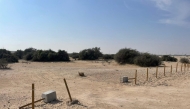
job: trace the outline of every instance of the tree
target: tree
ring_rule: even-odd
[[[100,52],[100,48],[96,47],[95,48],[89,49],[85,49],[79,52],[79,59],[82,60],[93,60],[97,59],[102,56],[102,53]]]
[[[126,63],[130,64],[134,64],[134,61],[135,57],[139,56],[141,54],[139,52],[133,49],[127,48],[122,48],[124,49],[120,49],[114,56],[115,61],[120,64],[125,64]]]
[[[8,62],[18,62],[18,58],[12,54],[11,53],[11,52],[5,49],[0,49],[0,59],[4,59]]]
[[[14,54],[16,56],[20,59],[22,59],[24,54],[25,53],[21,50],[17,50]]]

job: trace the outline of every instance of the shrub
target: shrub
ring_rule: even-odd
[[[24,54],[25,53],[21,50],[18,50],[13,54],[20,59],[22,59]]]
[[[7,63],[6,59],[0,59],[0,69],[8,69],[8,61]]]
[[[78,53],[72,52],[74,53],[69,54],[69,56],[76,60],[78,57],[79,59],[79,53]]]
[[[133,49],[127,48],[123,48],[125,49],[121,49],[115,54],[114,58],[117,63],[122,64],[128,63],[129,64],[134,64],[134,61],[135,57],[139,56],[141,54],[139,52]]]
[[[62,50],[59,50],[57,53],[51,50],[43,50],[45,51],[41,50],[37,50],[32,56],[33,57],[32,60],[35,61],[45,62],[52,61],[69,61],[69,57],[66,51]]]
[[[32,60],[33,58],[33,53],[29,53],[25,55],[24,58],[24,59],[28,61],[28,60]]]
[[[177,62],[177,58],[169,56],[170,55],[163,55],[161,59],[163,60],[161,61],[168,61]]]
[[[182,63],[189,63],[189,59],[187,58],[181,58],[180,61]]]
[[[31,48],[28,48],[23,51],[24,55],[26,55],[30,53],[35,53],[37,50],[35,48],[29,47]]]
[[[11,52],[5,49],[0,49],[0,59],[4,59],[8,62],[18,62],[18,58],[12,54],[11,53]]]
[[[104,54],[102,58],[102,59],[106,60],[110,59],[114,59],[114,54]]]
[[[95,60],[102,56],[102,53],[100,52],[100,48],[96,47],[91,49],[86,49],[82,50],[79,54],[79,59],[82,60]]]
[[[142,53],[141,55],[135,58],[134,62],[135,64],[143,67],[158,66],[161,64],[161,60],[159,56],[148,54],[150,53]]]
[[[59,50],[57,53],[56,57],[57,61],[70,61],[69,58],[69,57],[68,53],[64,50]]]

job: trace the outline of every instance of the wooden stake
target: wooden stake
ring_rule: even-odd
[[[178,64],[177,62],[176,69],[176,73],[178,69]]]
[[[172,73],[172,64],[171,66],[171,75]]]
[[[165,64],[164,66],[164,77],[165,75]]]
[[[23,106],[19,107],[19,109],[21,109],[32,104],[33,103],[29,103]],[[46,98],[41,98],[43,99],[40,99],[36,101],[33,102],[35,103],[40,102],[41,101],[45,99]]]
[[[158,67],[156,67],[156,79],[158,75]]]
[[[135,76],[135,85],[137,82],[137,71],[136,69]]]
[[[181,63],[181,73],[182,71],[183,63],[182,65]]]
[[[189,72],[189,64],[187,64],[187,69]]]
[[[184,72],[186,69],[186,64],[184,62]]]
[[[65,78],[64,77],[64,82],[69,96],[71,103],[72,101],[72,100],[70,92]]]
[[[32,85],[32,109],[34,109],[34,82]]]
[[[147,69],[147,82],[148,80],[148,67]]]

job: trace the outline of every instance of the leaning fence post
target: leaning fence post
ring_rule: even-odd
[[[34,109],[34,82],[32,85],[32,109]]]
[[[65,78],[64,77],[64,82],[69,96],[71,103],[72,101],[72,100],[70,92]]]

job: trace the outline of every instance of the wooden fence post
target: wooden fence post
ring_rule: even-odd
[[[158,75],[158,65],[156,68],[156,79]]]
[[[171,66],[171,75],[172,73],[172,64]]]
[[[64,77],[64,82],[69,96],[71,103],[72,101],[72,100],[70,92],[65,78]]]
[[[183,63],[182,65],[181,63],[181,73],[182,71]]]
[[[186,71],[186,64],[184,62],[184,71]]]
[[[164,66],[164,77],[165,75],[165,64]]]
[[[147,69],[147,82],[148,80],[148,67]]]
[[[135,85],[137,82],[137,71],[136,69],[135,76]]]
[[[176,69],[176,73],[178,69],[178,64],[177,62]]]
[[[32,109],[34,109],[34,82],[32,85]]]

